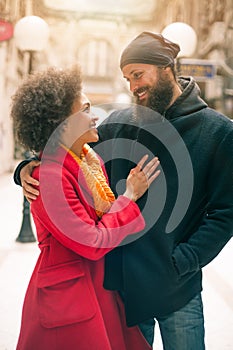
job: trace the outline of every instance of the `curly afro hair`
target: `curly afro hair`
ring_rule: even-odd
[[[14,125],[17,139],[25,148],[31,151],[38,152],[43,150],[51,135],[68,116],[72,114],[72,108],[77,99],[81,98],[82,88],[82,81],[80,66],[76,65],[66,69],[51,67],[44,71],[31,74],[17,89],[15,93],[12,97],[11,115]]]

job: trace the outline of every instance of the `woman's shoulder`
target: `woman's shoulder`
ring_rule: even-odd
[[[59,149],[57,152],[48,154],[44,153],[41,158],[41,163],[38,167],[34,168],[33,175],[34,177],[40,179],[38,180],[44,179],[54,184],[62,178],[64,179],[77,176],[78,172],[79,165],[77,163],[70,154],[63,150]]]

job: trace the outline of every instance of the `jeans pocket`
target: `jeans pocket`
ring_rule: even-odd
[[[64,326],[87,320],[93,317],[95,313],[95,307],[92,296],[84,270],[81,261],[73,261],[71,262],[51,267],[38,271],[38,293],[39,315],[42,326],[49,328]]]

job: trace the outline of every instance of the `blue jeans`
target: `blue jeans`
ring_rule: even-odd
[[[202,301],[201,294],[196,295],[189,303],[179,310],[171,314],[166,317],[158,318],[156,319],[159,325],[160,330],[162,339],[163,345],[164,350],[205,350],[204,337],[204,325],[203,306]],[[148,342],[152,345],[154,340],[154,328],[155,322],[152,318],[146,322],[138,325]]]

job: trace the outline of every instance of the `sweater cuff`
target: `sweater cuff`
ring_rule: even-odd
[[[196,272],[200,269],[199,264],[198,257],[190,245],[186,243],[180,243],[175,249],[172,256],[175,268],[180,276],[184,275],[191,272]]]
[[[37,160],[37,158],[36,157],[32,157],[32,158],[21,161],[16,168],[14,172],[13,177],[15,184],[18,185],[22,186],[20,177],[20,173],[23,167],[29,163],[33,160]]]

